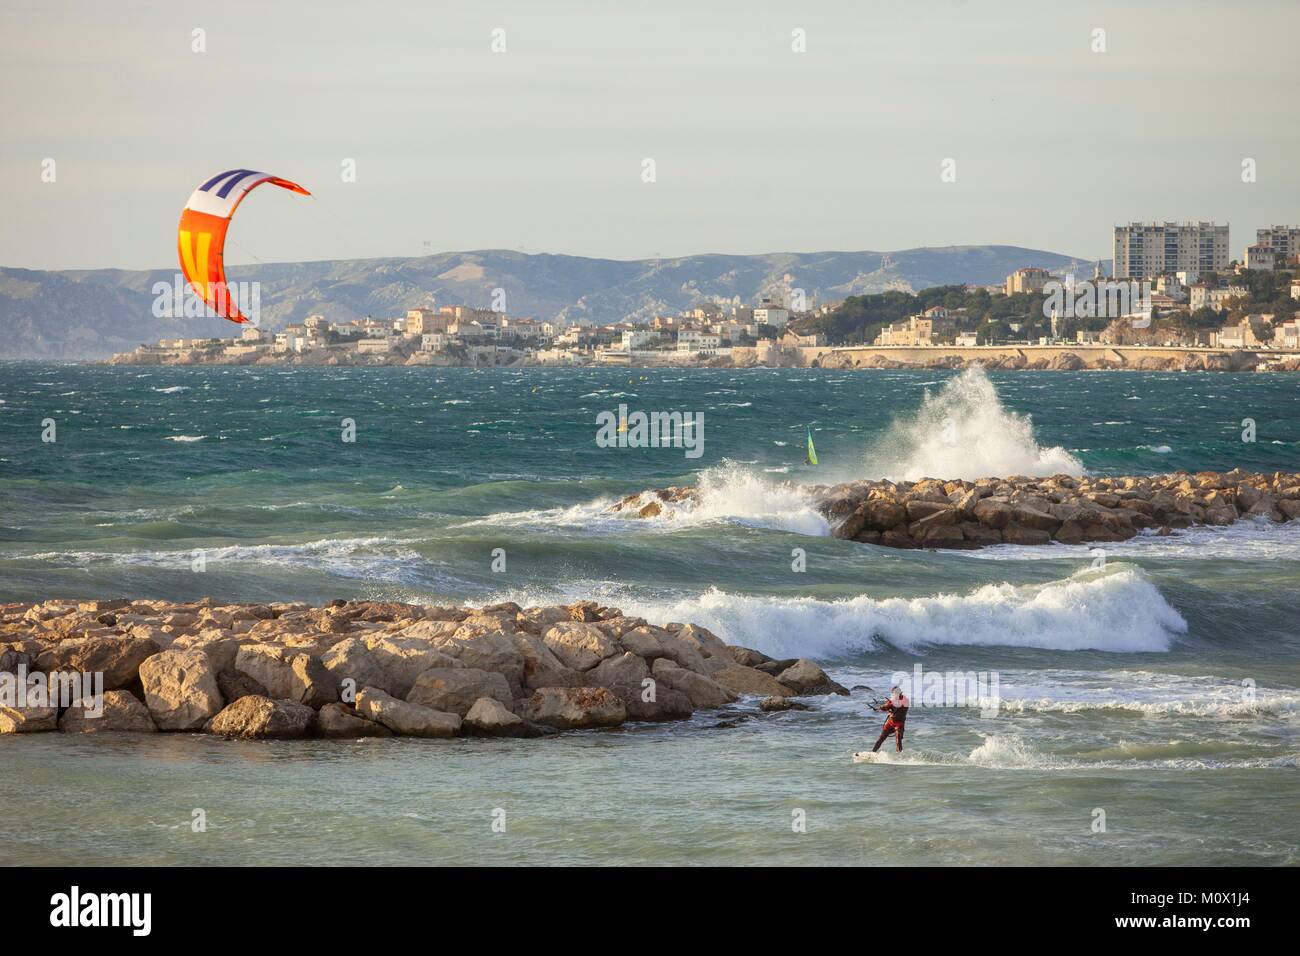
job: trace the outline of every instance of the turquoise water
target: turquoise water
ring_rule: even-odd
[[[856,698],[819,701],[815,712],[760,715],[749,705],[677,725],[522,742],[232,743],[188,736],[85,742],[54,735],[0,741],[0,800],[43,807],[42,826],[0,833],[0,852],[71,862],[374,862],[1296,863],[1299,666],[1300,525],[1208,529],[1108,546],[1104,557],[1085,548],[998,548],[972,553],[900,552],[835,540],[794,482],[1067,470],[1122,474],[1205,468],[1300,471],[1300,377],[1258,374],[845,372],[810,370],[568,370],[151,368],[0,364],[0,599],[132,596],[245,600],[387,597],[418,601],[539,603],[591,596],[659,622],[690,619],[776,656],[814,656],[844,684],[887,685],[895,671],[981,671],[998,675],[1002,705],[995,717],[966,706],[916,710],[903,756],[856,764],[851,754],[874,741],[878,722]],[[618,408],[704,413],[704,450],[598,448],[595,415]],[[608,516],[605,506],[628,492],[699,479],[706,492],[698,509],[647,521]],[[812,426],[822,467],[802,466],[805,427]],[[189,831],[193,808],[207,810],[208,833]],[[490,831],[495,808],[506,811],[506,834]],[[58,440],[41,442],[43,419],[54,419]],[[343,418],[355,421],[356,442],[341,441]],[[791,831],[796,809],[807,813],[807,833]],[[794,548],[806,552],[807,571],[792,571]],[[1256,442],[1241,441],[1245,418],[1255,420]],[[491,570],[496,548],[505,549],[506,571]],[[1091,832],[1100,807],[1107,831]]]

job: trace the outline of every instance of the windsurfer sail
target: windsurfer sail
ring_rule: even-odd
[[[814,445],[810,427],[809,426],[807,434],[807,445],[805,463],[814,466],[819,464]]]

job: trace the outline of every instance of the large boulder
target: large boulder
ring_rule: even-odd
[[[195,649],[203,651],[211,658],[214,669],[218,674],[234,669],[236,656],[240,646],[248,641],[243,638],[230,634],[209,631],[199,635],[177,637],[171,644],[172,649]]]
[[[1020,527],[1043,531],[1047,532],[1049,536],[1059,528],[1062,522],[1060,518],[1025,503],[1019,503],[1012,506],[1012,516],[1010,524],[1014,524]]]
[[[84,673],[104,673],[104,689],[123,689],[135,683],[142,662],[162,649],[152,639],[129,636],[114,637],[69,638],[47,647],[39,656],[36,663],[38,669],[45,672],[58,671],[78,671]]]
[[[3,684],[7,696],[12,695],[10,702],[18,706],[0,705],[0,734],[12,734],[57,731],[58,707],[48,706],[49,700],[48,693],[42,684],[32,678],[28,678],[25,687],[14,680],[5,680]]]
[[[199,730],[222,709],[223,703],[210,658],[200,650],[165,650],[145,660],[140,666],[139,673],[149,711],[159,729],[175,731]]]
[[[1027,527],[1013,523],[1004,526],[1001,530],[1003,541],[1008,544],[1023,545],[1044,545],[1050,543],[1052,539],[1051,534],[1046,530]]]
[[[525,670],[525,658],[517,646],[511,632],[491,628],[485,624],[466,624],[461,625],[454,635],[434,640],[434,645],[439,651],[456,660],[464,667],[495,672],[505,677],[513,686],[521,686]]]
[[[669,625],[669,630],[678,638],[696,649],[703,658],[720,658],[728,661],[732,660],[729,646],[715,634],[707,629],[698,625],[687,624],[679,627]]]
[[[834,681],[815,663],[806,659],[798,659],[796,663],[777,675],[777,680],[800,696],[836,694],[846,696],[850,693],[848,689]]]
[[[1014,512],[1009,502],[1003,499],[993,498],[984,498],[975,504],[972,510],[974,517],[984,526],[1000,530],[1010,523]]]
[[[336,644],[321,656],[321,661],[325,668],[331,672],[342,689],[350,681],[353,692],[367,686],[386,690],[391,693],[386,672],[361,638],[349,637]]]
[[[471,706],[465,716],[462,725],[465,735],[491,737],[518,737],[533,736],[537,733],[529,724],[509,709],[494,697],[481,697]]]
[[[756,650],[741,646],[729,646],[729,651],[733,662],[745,666],[754,667],[772,660],[770,657]]]
[[[589,686],[613,688],[617,685],[626,685],[641,688],[643,680],[649,676],[650,669],[642,658],[631,652],[624,652],[623,654],[607,658],[585,674]]]
[[[627,718],[626,707],[616,694],[606,688],[538,688],[523,706],[525,719],[561,730],[600,727],[611,727],[621,725]]]
[[[510,685],[504,676],[498,673],[469,667],[457,668],[433,668],[422,673],[406,696],[407,701],[438,711],[450,712],[465,717],[479,698],[493,698],[507,706],[513,701]]]
[[[782,684],[773,676],[757,669],[737,664],[715,670],[711,676],[714,681],[733,693],[739,695],[751,695],[763,697],[777,697],[796,696],[794,691]]]
[[[523,668],[520,690],[532,690],[542,686],[584,686],[585,682],[582,674],[565,666],[545,644],[540,635],[525,631],[510,634],[511,638],[523,661]]]
[[[553,625],[570,619],[568,609],[563,607],[555,606],[535,607],[525,609],[516,616],[516,623],[518,627],[531,634],[539,636],[548,628]]]
[[[587,671],[599,664],[601,660],[620,652],[620,645],[595,626],[577,621],[571,621],[553,625],[544,632],[543,642],[564,665],[572,670]]]
[[[223,709],[210,721],[206,729],[212,734],[247,739],[292,739],[306,737],[311,730],[316,713],[307,705],[291,700],[250,695],[241,698]]]
[[[317,716],[317,725],[322,736],[332,738],[392,737],[392,731],[383,725],[359,716],[351,706],[338,702],[323,705]]]
[[[865,527],[882,532],[892,529],[906,521],[906,509],[904,504],[895,499],[887,497],[878,497],[865,502],[856,512],[861,518]]]
[[[267,689],[268,696],[275,699],[293,700],[316,709],[327,703],[339,700],[339,685],[337,677],[325,667],[321,659],[305,651],[271,645],[258,645],[250,644],[239,647],[234,668],[254,679]]]
[[[666,688],[683,694],[695,708],[706,709],[718,708],[736,700],[736,694],[711,678],[688,670],[667,659],[659,659],[653,663],[653,678],[661,688]]]
[[[674,633],[666,632],[658,636],[663,649],[663,657],[690,671],[700,674],[707,675],[710,669],[703,654],[695,643]],[[731,659],[729,653],[725,658],[719,657],[714,660],[729,662]]]
[[[66,709],[58,722],[58,730],[65,732],[127,732],[154,733],[158,729],[145,704],[129,692],[121,690],[109,690],[102,695],[102,703],[87,708],[83,701],[78,701]]]
[[[624,704],[628,721],[649,722],[659,722],[688,719],[693,715],[695,708],[690,698],[680,691],[658,682],[645,688],[623,684],[610,688]],[[681,671],[687,675],[691,672]]]
[[[384,674],[384,685],[372,685],[396,697],[404,698],[421,672],[436,667],[455,667],[464,666],[458,661],[437,649],[427,641],[417,638],[393,636],[366,638],[366,645]]]
[[[398,735],[431,738],[453,738],[460,732],[461,718],[458,714],[436,711],[421,705],[398,699],[380,690],[373,688],[363,688],[357,695],[355,708],[359,715],[384,725]]]
[[[640,626],[623,633],[620,640],[625,649],[649,661],[666,656],[664,648],[659,638],[659,634],[666,633],[662,629],[646,626]]]

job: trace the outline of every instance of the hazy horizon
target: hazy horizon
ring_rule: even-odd
[[[312,199],[263,188],[241,210],[230,233],[227,264],[383,258],[493,249],[612,259],[1009,245],[1109,260],[1112,226],[1133,220],[1196,219],[1230,223],[1234,259],[1262,225],[1300,222],[1300,182],[1294,165],[1300,135],[1288,107],[1300,68],[1293,50],[1300,8],[1276,0],[1245,10],[1206,3],[1094,4],[1085,9],[1049,9],[1027,2],[856,5],[832,1],[809,11],[766,2],[708,8],[672,1],[649,12],[561,2],[541,8],[504,2],[479,10],[401,2],[376,7],[319,7],[312,17],[244,2],[192,7],[19,0],[0,10],[0,111],[7,132],[0,153],[0,265],[36,269],[155,269],[175,266],[175,222],[193,187],[218,170],[245,166],[292,178],[313,191]],[[1242,182],[1242,160],[1255,161],[1258,181]],[[940,181],[947,159],[955,160],[956,182]],[[205,52],[192,52],[194,29],[204,29]],[[795,29],[805,30],[806,52],[793,52]],[[646,158],[655,160],[655,182],[641,178]],[[491,50],[497,28],[504,29],[505,53]],[[47,159],[55,160],[55,182],[41,179]],[[1105,52],[1094,52],[1096,29],[1105,30]],[[355,161],[355,182],[341,178],[348,160]]]

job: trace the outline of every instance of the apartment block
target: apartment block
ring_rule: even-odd
[[[1300,255],[1300,227],[1292,226],[1275,225],[1270,227],[1257,230],[1256,237],[1256,245],[1265,246],[1274,250],[1280,260],[1288,259]]]
[[[1185,271],[1204,273],[1225,271],[1229,264],[1229,226],[1208,222],[1150,222],[1115,227],[1113,245],[1114,279],[1144,279]]]

